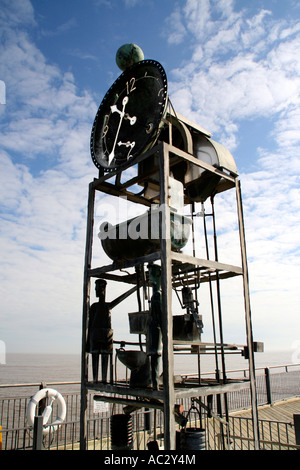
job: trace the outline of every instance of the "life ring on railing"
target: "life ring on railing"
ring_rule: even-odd
[[[27,407],[27,418],[31,426],[33,426],[36,413],[36,408],[38,404],[42,399],[46,398],[50,399],[50,403],[46,406],[42,414],[43,418],[43,426],[44,424],[43,433],[47,435],[50,431],[55,431],[59,425],[63,422],[66,416],[66,404],[64,399],[61,394],[57,391],[53,389],[49,388],[45,388],[38,391],[35,395],[31,397]],[[58,402],[58,416],[56,420],[52,423],[46,426],[51,415],[52,411],[52,404],[56,399]]]

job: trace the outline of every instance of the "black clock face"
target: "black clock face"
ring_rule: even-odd
[[[157,137],[159,126],[165,110],[167,101],[167,79],[164,69],[158,62],[151,60],[145,60],[135,64],[126,70],[113,84],[104,97],[94,121],[91,137],[91,153],[93,161],[97,168],[112,169],[124,165],[151,146]]]

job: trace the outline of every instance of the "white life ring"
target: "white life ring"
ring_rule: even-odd
[[[50,398],[50,403],[45,408],[42,414],[43,418],[43,426],[44,424],[43,433],[47,435],[50,431],[55,431],[59,425],[63,422],[66,416],[66,404],[64,399],[60,393],[53,389],[49,388],[45,388],[38,391],[35,395],[31,397],[27,407],[27,418],[31,426],[33,426],[36,413],[36,408],[40,400],[46,398]],[[48,421],[52,412],[52,403],[57,399],[58,401],[58,417],[54,422],[47,426]]]

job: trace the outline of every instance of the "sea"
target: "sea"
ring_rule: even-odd
[[[37,391],[37,385],[28,386],[31,384],[45,384],[62,392],[80,392],[81,368],[81,359],[80,354],[27,354],[7,353],[4,364],[0,364],[0,397],[16,397],[23,396],[27,394],[30,396]],[[257,370],[257,374],[262,373],[265,367],[276,367],[297,364],[296,359],[300,364],[300,358],[297,357],[293,351],[272,351],[268,352],[259,352],[255,353],[255,367]],[[192,374],[197,373],[199,365],[197,355],[187,353],[174,355],[174,370],[175,374]],[[248,362],[239,354],[230,353],[225,355],[226,371],[232,371],[248,369]],[[200,361],[200,369],[201,373],[210,373],[214,374],[216,364],[214,355],[202,354]],[[126,373],[125,368],[119,362],[116,364],[115,373],[117,378],[124,378]],[[23,384],[27,387],[4,387],[2,385],[15,385],[17,384]],[[66,384],[52,386],[51,384],[65,383],[70,382],[66,389]],[[221,369],[221,362],[219,356],[219,366]]]

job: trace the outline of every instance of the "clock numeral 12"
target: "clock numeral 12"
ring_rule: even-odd
[[[129,94],[136,89],[135,84],[135,79],[133,76],[128,83],[128,80],[126,83],[127,92],[127,96]]]

